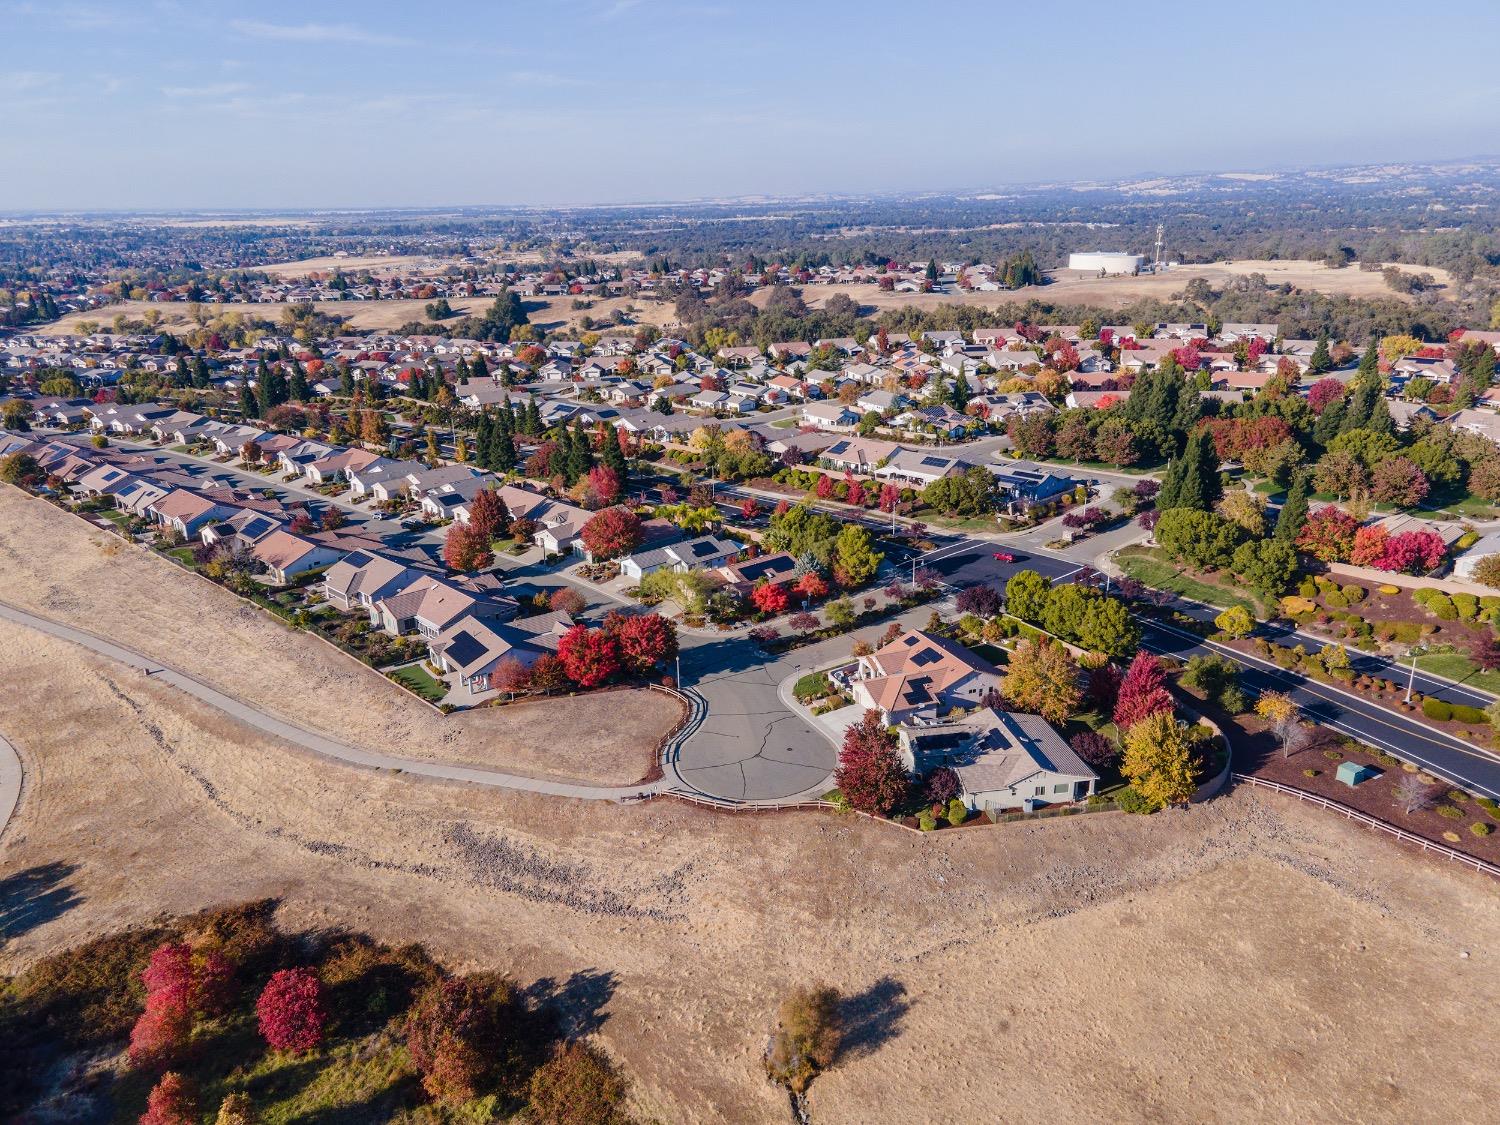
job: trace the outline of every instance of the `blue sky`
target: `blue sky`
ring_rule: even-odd
[[[1419,7],[1387,0],[1218,3],[967,0],[441,0],[435,3],[232,3],[129,0],[113,3],[0,0],[0,209],[407,206],[462,204],[564,205],[770,194],[964,190],[1044,180],[1494,154],[1500,74],[1484,53],[1500,32],[1500,5],[1491,0],[1434,0]]]

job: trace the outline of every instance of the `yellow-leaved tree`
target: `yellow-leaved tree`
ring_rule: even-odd
[[[1167,711],[1159,711],[1130,726],[1125,736],[1121,771],[1152,810],[1187,801],[1196,789],[1198,766],[1186,726]]]

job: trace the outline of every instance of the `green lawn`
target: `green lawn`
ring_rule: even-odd
[[[1163,557],[1159,550],[1139,547],[1128,547],[1115,554],[1115,560],[1125,573],[1151,587],[1168,591],[1207,604],[1223,608],[1240,605],[1259,618],[1265,616],[1253,597],[1243,593],[1241,587],[1219,584],[1206,576],[1194,577]]]
[[[1500,694],[1500,671],[1482,671],[1463,653],[1440,653],[1424,655],[1417,658],[1417,665],[1420,670],[1442,676],[1491,693]]]
[[[770,425],[774,428],[787,429],[796,427],[798,424],[797,418],[786,418],[771,422]]]
[[[1432,507],[1418,507],[1415,511],[1420,514],[1436,513],[1474,519],[1489,520],[1495,517],[1495,505],[1478,497],[1469,494],[1462,499],[1444,505]]]
[[[390,677],[424,699],[434,703],[441,701],[447,693],[447,686],[432,676],[421,663],[406,666],[389,673]]]
[[[793,692],[795,698],[800,702],[804,702],[812,697],[824,694],[830,690],[831,686],[826,675],[822,672],[811,672],[799,678],[794,685]]]

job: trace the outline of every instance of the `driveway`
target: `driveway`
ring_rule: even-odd
[[[894,619],[909,630],[921,627],[939,603],[926,604],[853,632],[769,658],[748,638],[683,642],[683,686],[700,694],[707,705],[707,718],[682,744],[669,768],[684,790],[731,802],[777,802],[799,797],[815,798],[830,789],[838,751],[838,737],[832,724],[817,724],[796,711],[781,690],[803,674],[849,660],[852,646],[861,639],[874,644]]]

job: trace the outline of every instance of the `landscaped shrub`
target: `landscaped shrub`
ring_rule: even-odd
[[[1115,799],[1117,806],[1126,813],[1147,814],[1155,811],[1151,802],[1132,786],[1127,786],[1116,794]]]
[[[1487,718],[1483,710],[1469,705],[1452,705],[1452,717],[1454,721],[1471,724],[1481,724],[1487,722]]]
[[[936,821],[929,809],[925,809],[918,815],[918,826],[921,831],[926,832],[930,832],[936,830]]]
[[[1460,617],[1466,621],[1475,619],[1479,608],[1477,599],[1474,595],[1466,593],[1453,593],[1451,599]]]
[[[1474,836],[1483,837],[1493,833],[1493,827],[1489,824],[1485,822],[1475,822],[1470,825],[1470,831]]]
[[[1390,584],[1384,584],[1379,587],[1379,593],[1388,596],[1395,595],[1400,592],[1400,587]]]
[[[1301,614],[1309,614],[1315,612],[1317,607],[1308,597],[1297,595],[1289,595],[1281,599],[1281,611],[1284,616],[1295,617]]]
[[[1419,623],[1408,621],[1394,622],[1394,639],[1404,644],[1416,644],[1421,636],[1422,628]]]
[[[1317,594],[1317,588],[1312,579],[1308,578],[1302,581],[1298,587],[1298,594],[1305,599],[1311,599]]]
[[[1453,706],[1443,701],[1431,698],[1427,698],[1422,701],[1422,711],[1427,717],[1436,721],[1447,721],[1453,718]]]
[[[1303,769],[1304,776],[1311,778],[1319,776],[1321,771],[1311,768]]]
[[[1439,805],[1437,811],[1439,815],[1449,819],[1461,819],[1465,816],[1461,810],[1452,805]]]
[[[1427,605],[1428,610],[1441,620],[1450,621],[1458,619],[1459,612],[1453,600],[1443,594],[1428,600]]]
[[[1356,604],[1364,599],[1366,592],[1364,588],[1356,584],[1349,584],[1341,587],[1341,593],[1349,604]]]
[[[1491,798],[1482,796],[1476,798],[1476,803],[1487,813],[1493,816],[1500,816],[1500,804]]]
[[[1334,749],[1328,749],[1324,751],[1325,758],[1335,761],[1341,759],[1343,756],[1342,752]]]
[[[955,797],[949,802],[946,817],[950,825],[956,827],[964,823],[968,815],[968,809],[960,798]]]

